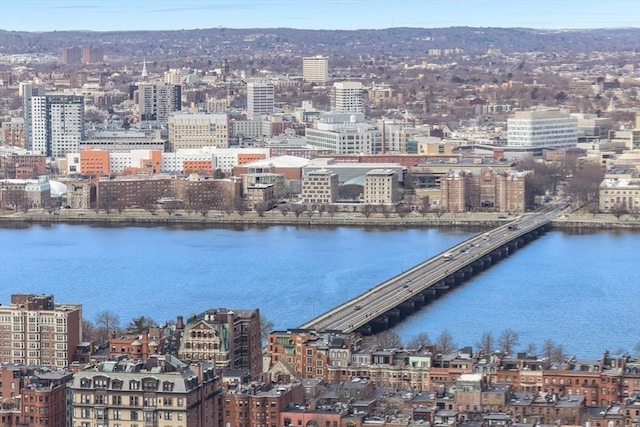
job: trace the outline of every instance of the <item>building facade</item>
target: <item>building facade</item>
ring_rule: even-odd
[[[54,158],[63,156],[68,153],[79,151],[80,142],[84,137],[84,97],[72,95],[46,95],[44,96],[31,96],[30,101],[30,121],[25,115],[25,126],[30,127],[27,136],[31,138],[30,149]]]
[[[77,346],[81,341],[82,335],[81,326],[82,322],[81,305],[73,304],[55,304],[53,295],[37,295],[13,294],[9,305],[0,305],[0,321],[1,329],[5,331],[0,338],[2,352],[0,359],[4,363],[8,363],[49,366],[53,369],[60,369],[69,366],[73,360],[73,355]]]
[[[361,82],[344,81],[334,83],[332,93],[332,111],[343,113],[364,113],[364,90]]]
[[[267,82],[249,82],[247,85],[247,118],[250,120],[254,120],[258,119],[263,115],[268,115],[274,113],[274,87],[273,83]]]
[[[578,141],[578,122],[576,118],[555,108],[539,108],[531,111],[520,111],[507,120],[507,146],[522,150],[538,155],[541,149],[566,148],[575,148]]]
[[[389,169],[375,169],[366,173],[364,182],[363,201],[366,204],[395,204],[400,200],[399,194],[398,177],[394,171]]]
[[[308,57],[303,57],[303,80],[311,83],[324,84],[328,81],[328,57],[320,55]]]
[[[168,122],[168,118],[170,113],[181,110],[181,85],[176,85],[160,84],[144,83],[137,86],[133,86],[131,90],[136,92],[136,102],[138,109],[138,115],[140,123],[152,126],[160,126]]]
[[[303,177],[302,184],[302,203],[325,204],[333,203],[337,200],[338,192],[338,174],[325,169],[321,169],[317,170],[311,170]]]
[[[229,130],[229,123],[227,114],[171,114],[168,119],[169,135],[169,142],[173,147],[174,150],[179,149],[189,149],[213,146],[223,148],[228,148]]]

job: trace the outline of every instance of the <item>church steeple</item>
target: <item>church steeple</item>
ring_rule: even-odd
[[[143,62],[143,66],[141,74],[141,77],[145,78],[148,77],[148,74],[146,66],[146,59],[144,59]]]

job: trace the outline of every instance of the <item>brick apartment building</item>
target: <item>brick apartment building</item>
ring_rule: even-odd
[[[478,175],[461,170],[451,171],[440,181],[441,191],[440,205],[448,212],[463,212],[476,209],[489,209],[501,212],[523,212],[525,208],[525,195],[524,174],[518,173],[496,172],[488,168],[483,168]]]
[[[262,371],[261,331],[259,310],[233,310],[220,308],[222,309],[212,309],[188,319],[185,325],[179,349],[178,356],[181,360],[211,361],[217,369],[245,369],[249,370],[251,378],[257,379]]]
[[[71,371],[57,370],[53,371],[47,367],[41,367],[8,364],[0,366],[0,426],[29,426],[66,427],[66,384],[72,379],[73,375]]]
[[[9,305],[0,305],[0,329],[6,331],[0,337],[0,346],[3,350],[0,356],[0,362],[7,363],[49,366],[53,369],[61,369],[70,365],[76,348],[81,341],[82,310],[81,305],[73,304],[55,304],[53,295],[37,295],[13,294]]]
[[[0,167],[4,172],[4,178],[13,179],[34,179],[39,176],[47,174],[46,163],[46,156],[37,154],[13,154],[1,157],[0,158]]]

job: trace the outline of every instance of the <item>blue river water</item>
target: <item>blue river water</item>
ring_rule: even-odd
[[[352,297],[479,232],[475,231],[424,229],[300,228],[284,226],[239,229],[221,228],[107,227],[55,224],[0,229],[0,303],[8,304],[12,293],[53,293],[57,302],[82,303],[84,318],[94,320],[97,313],[105,309],[117,314],[123,327],[134,317],[146,315],[160,323],[214,308],[260,309],[263,316],[272,321],[277,329],[293,328]],[[568,354],[596,359],[604,349],[633,351],[640,342],[640,233],[605,231],[575,234],[551,231],[395,327],[404,341],[424,331],[434,339],[446,328],[458,346],[475,345],[484,331],[497,335],[506,328],[519,332],[521,348],[532,342],[540,348],[546,338],[563,345]]]

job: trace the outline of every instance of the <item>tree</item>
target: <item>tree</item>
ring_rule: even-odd
[[[301,214],[305,211],[305,205],[295,204],[291,209],[294,214],[296,218],[299,218]]]
[[[223,171],[219,168],[214,171],[213,176],[214,179],[220,179],[225,178],[225,175]]]
[[[333,218],[338,211],[338,206],[334,204],[329,204],[326,206],[326,210],[330,217]]]
[[[419,208],[418,210],[420,214],[424,217],[429,213],[431,209],[430,202],[428,197],[421,197],[420,199],[420,203]]]
[[[565,187],[564,190],[566,195],[570,196],[579,204],[584,204],[593,201],[597,201],[597,198],[600,184],[604,178],[605,173],[602,169],[599,164],[586,164],[581,168],[576,170],[572,177]]]
[[[397,332],[390,330],[386,330],[376,335],[374,339],[374,343],[377,348],[390,349],[396,349],[402,347],[402,342],[400,337]]]
[[[238,197],[235,201],[235,209],[240,216],[243,217],[247,210],[247,205],[245,201],[242,197]]]
[[[434,344],[438,353],[445,354],[449,354],[455,351],[456,345],[453,340],[453,336],[449,331],[445,329],[441,333],[437,338]]]
[[[490,332],[484,332],[481,337],[479,342],[476,345],[478,351],[488,355],[492,353],[495,347],[495,340],[493,334]]]
[[[413,337],[405,344],[405,348],[417,350],[425,347],[431,345],[430,339],[426,333],[422,332]]]
[[[498,345],[503,354],[511,354],[513,350],[519,343],[519,334],[511,329],[504,329],[498,339]]]
[[[621,216],[628,214],[629,212],[626,205],[624,204],[616,204],[611,210],[610,212],[619,220]]]
[[[255,204],[255,209],[259,217],[264,217],[264,213],[269,209],[269,203],[267,202],[260,202]]]
[[[92,342],[96,342],[97,340],[97,331],[94,325],[91,321],[87,320],[83,320],[82,323],[82,339],[83,341]]]
[[[274,323],[263,316],[261,314],[260,318],[261,334],[262,341],[265,343],[269,333],[271,333],[274,329]]]
[[[363,205],[361,210],[363,214],[366,218],[368,218],[373,214],[374,210],[374,206],[369,204],[364,204],[366,205]]]
[[[119,330],[119,317],[112,312],[105,310],[100,312],[96,315],[95,324],[95,338],[98,345],[106,343],[110,337],[113,332]]]
[[[528,343],[524,350],[527,355],[535,355],[537,351],[537,347],[535,343]]]
[[[284,205],[279,208],[279,209],[283,217],[286,217],[289,212],[290,212],[290,208],[288,206]]]
[[[566,354],[562,345],[556,345],[551,353],[550,360],[551,358],[552,363],[560,364],[564,362],[567,358]]]
[[[395,205],[395,210],[397,214],[400,218],[405,218],[411,211],[411,209],[406,205],[402,203]]]
[[[546,339],[543,344],[542,349],[542,353],[544,357],[549,358],[553,355],[556,345],[551,339]]]
[[[133,333],[144,333],[148,332],[151,327],[158,327],[156,323],[152,318],[142,315],[144,316],[135,317],[131,320],[127,328],[129,330]]]

